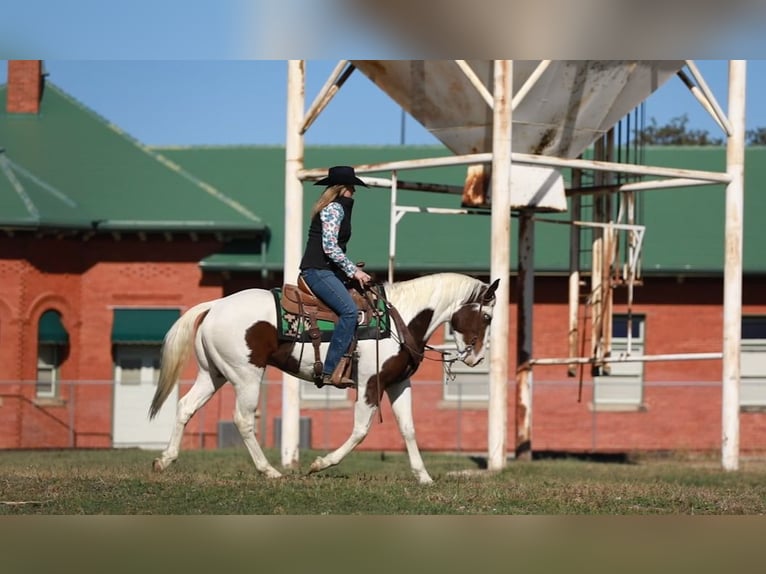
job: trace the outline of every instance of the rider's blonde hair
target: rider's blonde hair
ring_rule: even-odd
[[[353,192],[354,187],[342,184],[328,186],[317,200],[312,209],[311,216],[312,218],[329,204],[339,197],[342,192],[346,189],[348,189]]]

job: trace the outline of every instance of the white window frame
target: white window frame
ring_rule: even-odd
[[[114,379],[116,384],[135,385],[152,382],[154,384],[158,383],[159,373],[160,355],[161,345],[133,344],[124,344],[114,343]],[[124,380],[123,366],[122,364],[124,360],[137,361],[140,363],[137,380]]]
[[[743,316],[742,320],[743,324],[741,342],[740,369],[740,407],[751,408],[766,407],[766,317],[758,315]],[[746,333],[745,323],[750,321],[761,323],[756,329],[750,329],[751,333]]]
[[[326,385],[321,388],[310,382],[301,381],[300,387],[300,399],[304,401],[309,401],[313,403],[321,403],[336,404],[340,402],[346,402],[349,400],[348,393],[348,389],[343,389],[335,387],[331,385]]]
[[[38,343],[37,366],[37,379],[35,396],[38,398],[58,398],[59,390],[60,345],[47,343]],[[42,382],[40,377],[41,373],[48,373],[50,381]],[[43,355],[48,351],[52,352],[48,358]]]
[[[455,361],[449,368],[455,379],[451,378],[445,369],[442,376],[443,388],[443,400],[456,403],[461,402],[485,402],[489,400],[489,349],[487,346],[485,358],[482,362],[472,368],[461,361]],[[445,351],[456,351],[455,337],[451,326],[448,322],[444,328],[444,344],[434,347]]]
[[[610,369],[610,375],[594,376],[593,406],[600,409],[640,408],[643,404],[644,382],[644,361],[639,361],[609,363]],[[634,332],[630,342],[630,356],[640,356],[644,354],[646,320],[643,315],[633,315],[631,319]],[[618,356],[626,353],[628,349],[628,337],[616,337],[613,334],[611,356]],[[628,315],[615,314],[613,318],[613,333],[615,329],[615,321],[628,321]]]

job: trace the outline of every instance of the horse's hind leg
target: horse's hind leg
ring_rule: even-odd
[[[371,406],[366,403],[364,388],[360,387],[358,397],[354,407],[354,424],[352,433],[348,439],[339,448],[323,457],[317,457],[310,466],[309,473],[314,473],[335,465],[339,464],[343,458],[351,452],[367,435],[371,426],[373,415],[376,411],[377,407]]]
[[[168,445],[159,457],[154,460],[153,469],[158,472],[164,470],[178,458],[181,443],[185,426],[194,414],[198,410],[209,400],[218,388],[226,381],[222,378],[217,377],[215,383],[207,370],[200,369],[192,388],[178,401],[176,419]]]
[[[416,442],[414,425],[412,413],[411,386],[409,379],[387,387],[386,392],[390,400],[395,418],[402,436],[405,442],[412,472],[420,484],[429,484],[433,481],[426,469]]]
[[[267,460],[255,435],[255,414],[259,398],[261,380],[263,376],[263,368],[258,374],[249,373],[247,377],[236,377],[237,381],[232,377],[231,381],[235,388],[236,396],[236,404],[234,414],[234,421],[239,431],[245,445],[258,471],[270,478],[278,478],[282,476]]]

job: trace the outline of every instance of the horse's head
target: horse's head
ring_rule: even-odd
[[[458,358],[468,366],[476,366],[484,357],[489,334],[489,329],[496,300],[495,293],[500,279],[496,279],[491,285],[483,289],[477,300],[469,301],[461,305],[451,317],[449,322],[454,334],[458,350]]]

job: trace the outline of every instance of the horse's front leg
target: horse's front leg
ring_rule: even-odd
[[[358,397],[354,407],[354,424],[351,435],[341,446],[332,452],[324,456],[317,457],[311,465],[309,470],[309,474],[318,472],[332,466],[339,464],[343,458],[351,452],[368,434],[374,414],[377,410],[376,406],[370,405],[366,402],[365,393],[365,386],[363,385],[358,388]]]
[[[392,406],[393,412],[402,436],[405,442],[412,473],[421,484],[431,484],[433,480],[425,468],[415,437],[415,431],[412,413],[412,396],[410,379],[406,379],[402,382],[387,386],[386,391]]]

